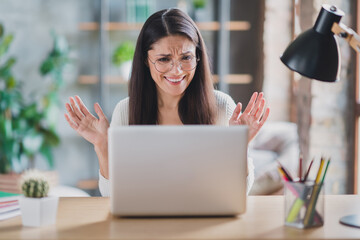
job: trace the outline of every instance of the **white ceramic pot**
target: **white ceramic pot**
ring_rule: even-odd
[[[20,197],[19,201],[22,218],[22,222],[23,226],[27,226],[34,227],[49,225],[55,224],[56,220],[58,205],[58,197],[50,196],[51,197],[37,198]]]
[[[120,73],[121,77],[124,81],[128,81],[130,78],[130,76],[132,68],[132,61],[130,60],[125,62],[120,65]]]

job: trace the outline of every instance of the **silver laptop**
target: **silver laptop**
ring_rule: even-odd
[[[244,126],[233,126],[229,127],[221,126],[192,125],[194,126],[138,126],[110,127],[109,132],[109,163],[111,214],[119,216],[196,216],[237,215],[245,212],[246,202],[247,150],[248,128]]]

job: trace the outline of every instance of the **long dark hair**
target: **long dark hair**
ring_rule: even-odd
[[[159,11],[150,16],[144,24],[139,35],[137,42],[133,61],[133,65],[129,85],[129,125],[152,124],[157,124],[158,120],[158,103],[156,85],[151,76],[149,67],[147,66],[148,52],[154,43],[164,37],[172,35],[181,35],[186,37],[192,41],[196,47],[196,55],[199,60],[193,79],[185,91],[180,101],[178,110],[181,121],[185,124],[213,124],[215,121],[215,104],[214,90],[208,57],[203,39],[194,21],[186,14],[177,8],[172,8]]]

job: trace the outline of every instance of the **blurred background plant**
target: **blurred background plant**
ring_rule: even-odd
[[[134,43],[130,41],[126,41],[122,43],[114,50],[112,57],[112,63],[116,66],[118,67],[123,63],[127,61],[132,60],[134,55],[135,49]]]
[[[112,61],[113,65],[119,68],[120,74],[123,79],[127,81],[129,79],[132,65],[132,61],[134,54],[135,50],[135,46],[133,42],[129,41],[125,41],[118,45],[115,49],[112,55]]]
[[[193,7],[196,9],[205,8],[206,4],[206,0],[193,0]]]
[[[56,128],[57,111],[59,102],[58,92],[63,83],[62,74],[65,66],[69,61],[68,55],[69,49],[66,40],[52,32],[54,44],[50,52],[42,63],[39,70],[42,76],[49,78],[51,82],[46,90],[46,94],[41,95],[39,102],[39,94],[35,92],[31,94],[32,98],[30,100],[24,99],[22,91],[22,84],[15,77],[13,73],[13,67],[16,62],[16,58],[12,56],[5,56],[14,38],[12,34],[4,35],[4,27],[0,23],[0,173],[7,173],[17,171],[23,171],[24,169],[33,168],[35,164],[35,157],[39,154],[43,155],[48,164],[49,168],[53,168],[53,161],[52,148],[58,145],[60,141]]]
[[[192,3],[193,10],[192,13],[192,17],[194,21],[204,21],[206,19],[207,15],[207,13],[205,9],[206,7],[206,0],[193,0]]]

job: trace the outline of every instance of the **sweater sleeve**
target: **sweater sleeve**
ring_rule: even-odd
[[[110,181],[101,175],[100,170],[99,171],[99,181],[98,183],[100,192],[103,197],[109,197],[110,195]]]
[[[125,98],[118,103],[115,108],[112,115],[112,119],[110,125],[111,126],[124,126],[129,125],[129,98]]]
[[[255,176],[254,175],[254,168],[253,159],[249,157],[248,157],[247,161],[248,167],[247,185],[247,191],[246,189],[247,195],[248,195],[254,183]]]
[[[110,124],[110,128],[112,126],[121,126],[128,125],[128,110],[129,98],[125,98],[118,103],[115,108],[112,115],[112,119]],[[99,184],[98,182],[100,192],[103,197],[107,197],[110,196],[110,181],[101,175],[101,174],[99,170]]]
[[[215,91],[215,95],[217,103],[218,109],[218,120],[217,124],[222,125],[228,125],[228,123],[236,107],[236,105],[233,99],[227,94],[220,91]],[[247,193],[248,195],[254,182],[254,168],[253,161],[252,159],[248,157],[247,162],[248,167],[247,186]]]

